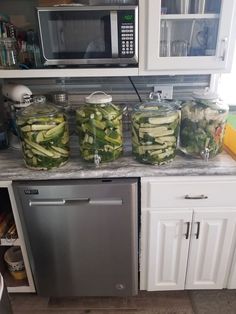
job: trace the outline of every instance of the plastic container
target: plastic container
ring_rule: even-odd
[[[156,100],[148,101],[137,106],[132,114],[132,150],[135,158],[142,163],[157,165],[162,165],[171,162],[174,158],[176,154],[177,141],[178,137],[180,117],[178,109],[175,102],[162,101],[159,99]]]
[[[198,158],[202,158],[206,160],[215,156],[221,152],[223,148],[223,140],[225,131],[225,127],[229,109],[227,105],[220,101],[217,95],[207,89],[204,91],[193,93],[194,100],[185,102],[183,105],[181,112],[180,144],[181,150],[186,154]]]
[[[20,247],[15,247],[13,246],[6,251],[4,255],[4,259],[7,265],[9,271],[14,278],[18,280],[21,280],[26,278],[26,275],[24,263],[22,253]]]
[[[38,96],[34,98],[33,104],[22,110],[17,112],[17,123],[21,139],[24,158],[25,163],[28,168],[39,170],[47,170],[59,167],[63,165],[68,161],[69,155],[69,136],[68,125],[66,117],[57,107],[47,102],[45,96]]]
[[[76,112],[76,120],[79,139],[80,151],[81,156],[85,161],[94,162],[97,166],[101,162],[109,162],[115,160],[122,155],[123,148],[122,125],[122,111],[120,107],[112,103],[112,97],[103,92],[98,91],[85,98],[86,104],[82,105]]]

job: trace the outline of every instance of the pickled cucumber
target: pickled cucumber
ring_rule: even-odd
[[[122,111],[118,106],[111,104],[92,104],[81,106],[76,112],[76,118],[77,130],[79,138],[80,154],[83,159],[90,162],[94,162],[95,154],[101,158],[101,162],[108,162],[116,159],[122,155],[123,150],[122,127]]]
[[[26,166],[33,169],[43,170],[47,170],[61,166],[67,162],[69,157],[69,138],[68,125],[65,116],[59,112],[51,116],[45,117],[39,116],[37,119],[37,108],[34,111],[35,116],[34,118],[21,115],[17,118],[17,122],[22,145],[23,153]]]
[[[134,112],[132,115],[132,148],[134,157],[139,161],[143,163],[158,165],[166,164],[174,159],[176,152],[177,140],[179,128],[179,113],[175,111],[170,113],[167,115],[161,115],[157,107],[151,107],[150,109],[146,107],[144,112]]]

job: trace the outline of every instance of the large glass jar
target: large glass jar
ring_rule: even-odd
[[[202,92],[197,92],[193,94],[194,100],[185,102],[182,107],[181,114],[180,142],[181,150],[188,155],[198,158],[202,158],[206,160],[215,156],[222,151],[225,128],[229,107],[220,101],[218,96],[207,89]]]
[[[95,92],[85,98],[86,104],[82,105],[76,112],[76,120],[79,139],[80,151],[81,156],[85,161],[93,162],[97,165],[101,162],[109,162],[114,160],[121,156],[123,150],[122,127],[122,111],[120,107],[112,103],[112,97],[102,92]]]
[[[170,102],[158,100],[159,101],[149,101],[136,107],[132,115],[132,148],[133,154],[137,160],[143,163],[157,165],[163,165],[173,160],[175,156],[178,136],[180,115],[176,105],[174,102]]]
[[[47,170],[59,167],[63,165],[68,161],[69,155],[69,137],[68,124],[65,115],[57,108],[53,105],[46,102],[46,98],[43,96],[34,97],[34,103],[23,110],[17,112],[17,124],[21,139],[24,158],[25,163],[28,168],[42,170]]]

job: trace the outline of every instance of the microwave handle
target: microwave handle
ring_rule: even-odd
[[[110,12],[111,36],[111,42],[112,58],[118,58],[118,16],[117,11],[112,11]]]

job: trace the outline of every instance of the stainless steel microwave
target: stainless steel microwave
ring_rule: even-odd
[[[133,66],[138,64],[138,6],[134,5],[106,6],[77,6],[37,7],[37,14],[39,26],[40,39],[41,47],[45,65],[56,65],[60,66],[73,65],[93,65],[97,66],[106,65]]]

